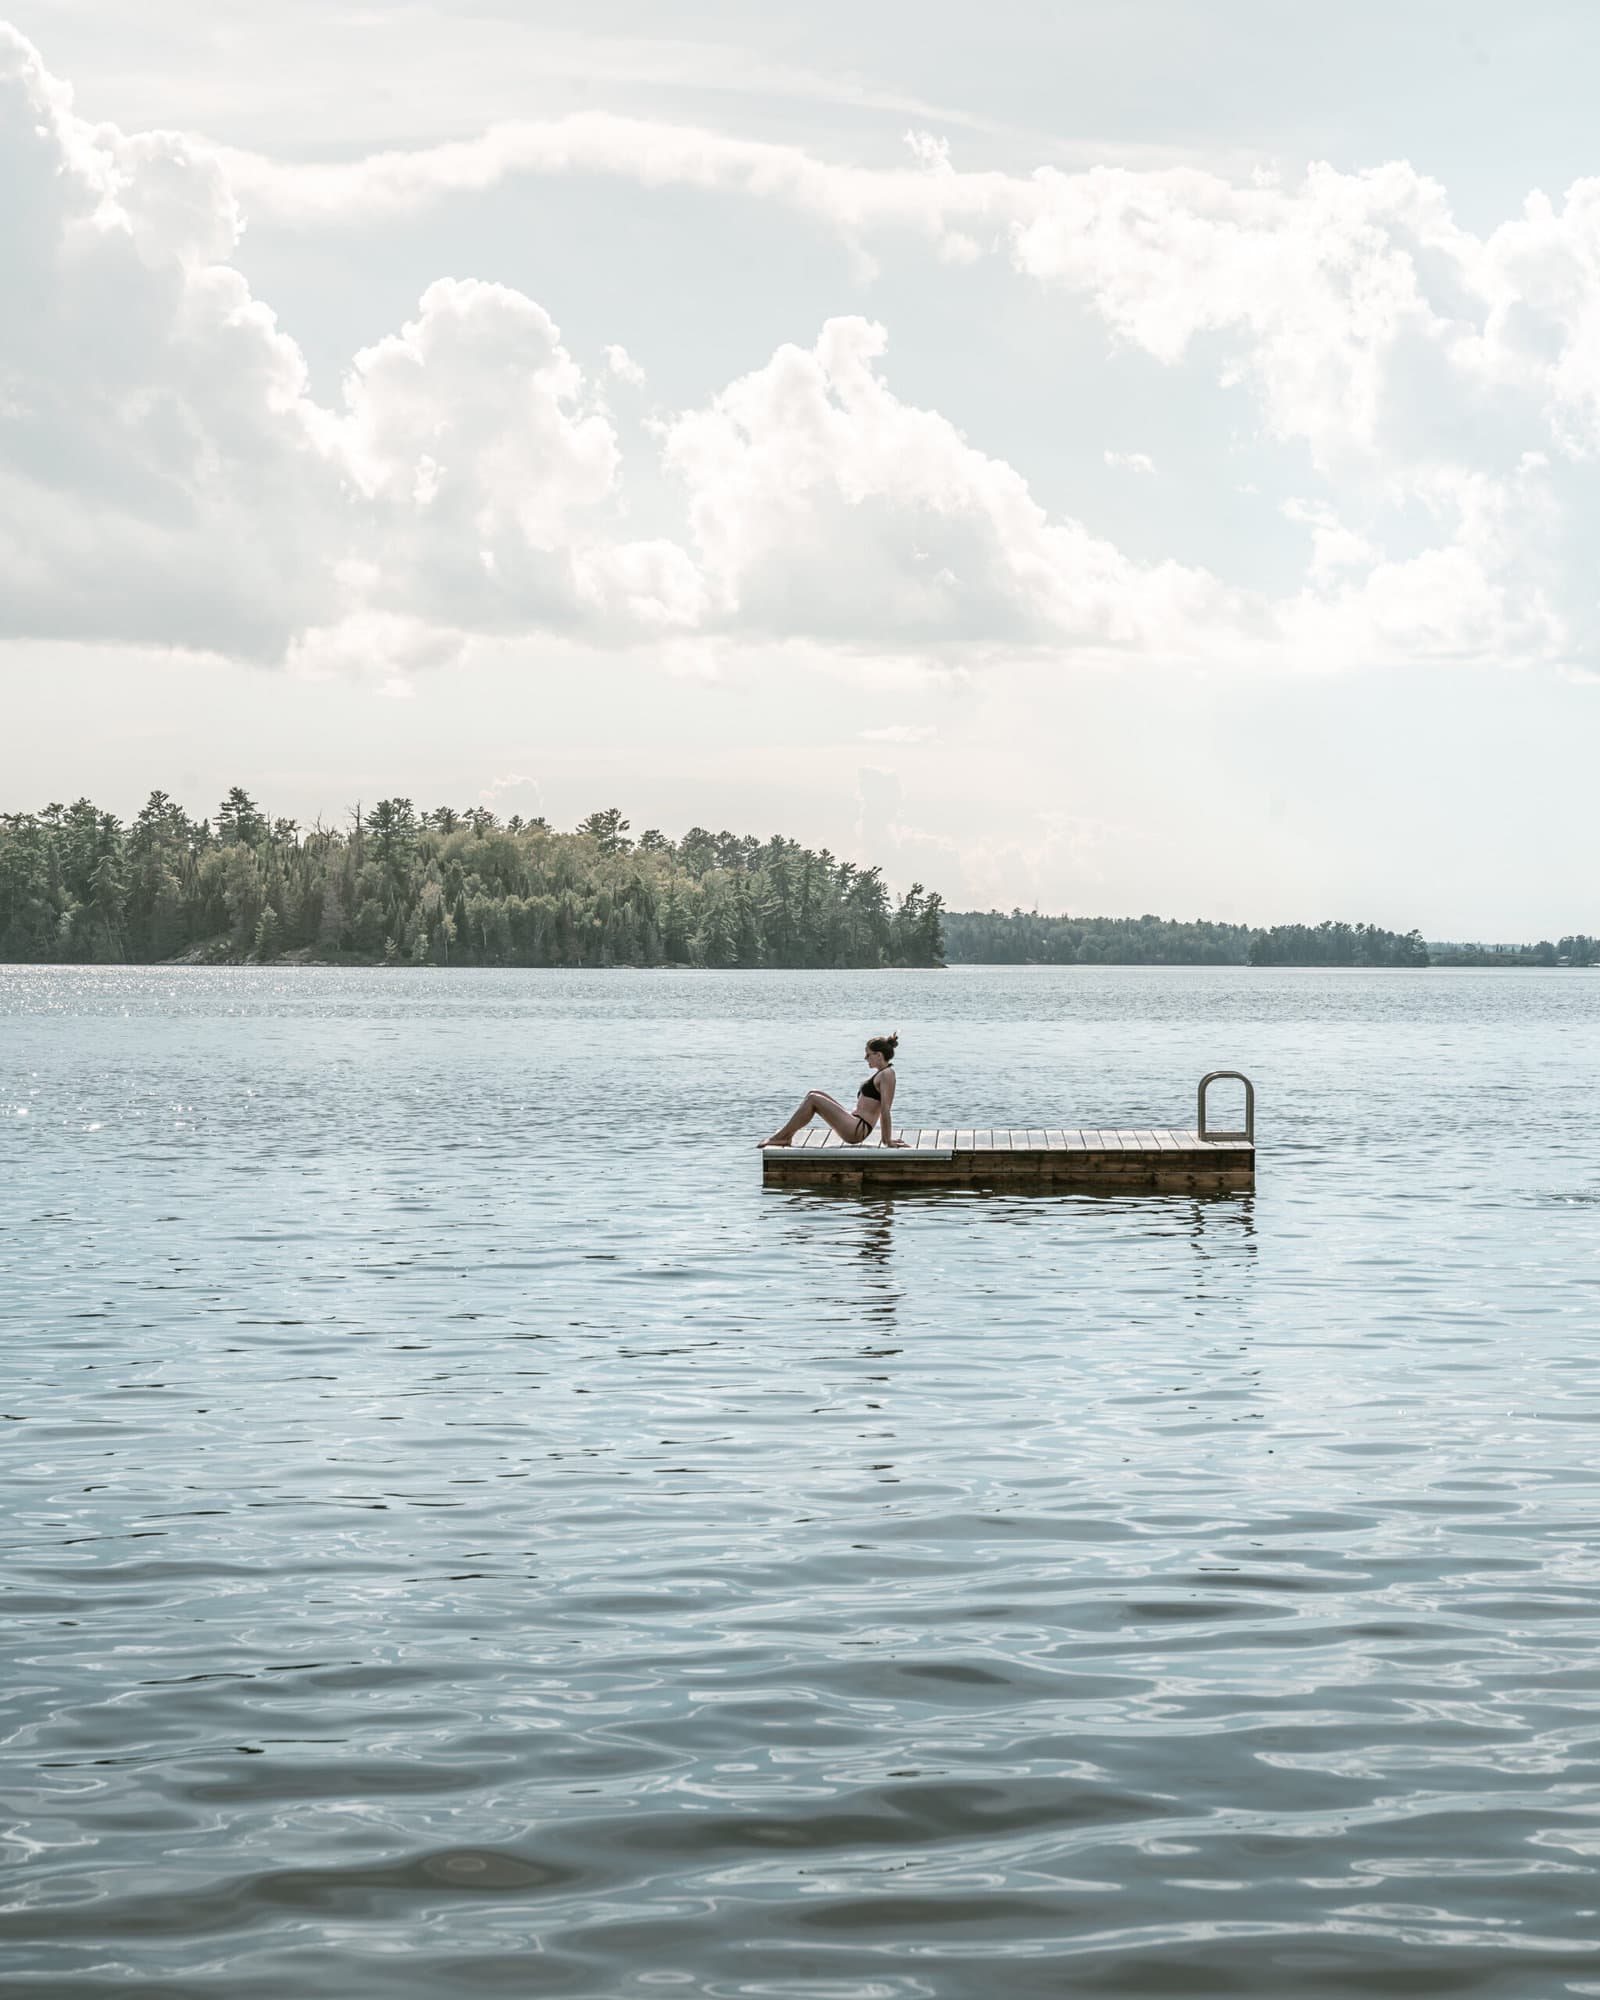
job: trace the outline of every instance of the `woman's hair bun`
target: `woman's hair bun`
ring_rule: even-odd
[[[898,1031],[885,1035],[871,1038],[867,1045],[870,1049],[882,1054],[886,1061],[893,1062],[899,1038]]]

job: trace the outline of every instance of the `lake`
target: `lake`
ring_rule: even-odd
[[[48,2000],[143,1991],[171,2000],[438,2000],[473,1995],[919,2000],[926,1996],[1600,1995],[1600,1120],[1600,974],[993,968],[870,974],[0,968],[0,1854],[0,1984]],[[1258,1192],[1234,1198],[764,1192],[754,1145],[813,1083],[849,1094],[866,1034],[899,1028],[897,1117],[908,1125],[1189,1125],[1200,1073],[1237,1066],[1258,1086]]]

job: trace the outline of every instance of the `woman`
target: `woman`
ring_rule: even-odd
[[[824,1091],[811,1090],[787,1122],[759,1145],[763,1148],[788,1145],[813,1116],[820,1116],[848,1144],[862,1144],[877,1125],[882,1145],[903,1148],[908,1142],[893,1138],[892,1111],[896,1080],[892,1064],[898,1041],[898,1033],[869,1039],[864,1052],[870,1073],[860,1086],[854,1113]]]

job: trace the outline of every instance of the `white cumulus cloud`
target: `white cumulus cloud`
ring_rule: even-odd
[[[646,380],[645,372],[622,345],[613,343],[606,346],[605,351],[607,365],[612,375],[632,387],[643,387]]]
[[[664,460],[684,480],[694,540],[723,621],[778,633],[923,646],[1074,643],[1109,648],[1209,644],[1252,614],[1205,572],[1170,563],[1139,566],[1075,521],[1051,519],[1014,468],[977,450],[945,417],[897,399],[877,367],[888,342],[881,326],[853,317],[829,321],[813,348],[783,347],[768,362],[667,427]]]
[[[327,673],[362,667],[401,687],[413,673],[470,657],[472,637],[557,630],[600,646],[651,647],[667,671],[715,676],[721,648],[774,639],[949,662],[1005,650],[1317,667],[1428,659],[1595,664],[1600,619],[1586,545],[1600,446],[1600,181],[1579,183],[1559,206],[1540,197],[1487,235],[1461,228],[1442,188],[1404,163],[1243,184],[1194,169],[964,172],[941,139],[912,135],[909,164],[877,170],[824,162],[797,148],[601,114],[503,127],[459,143],[329,165],[287,165],[85,120],[19,34],[0,31],[0,636],[166,644]],[[1273,599],[1191,561],[1136,559],[1087,523],[1041,503],[1024,474],[891,386],[884,328],[853,314],[766,353],[697,406],[622,425],[605,393],[644,374],[615,342],[585,365],[543,304],[504,284],[440,276],[405,323],[356,354],[335,399],[318,402],[300,349],[232,263],[245,211],[303,225],[404,211],[520,173],[601,173],[773,203],[824,222],[858,247],[898,235],[931,247],[960,285],[962,263],[991,255],[1159,366],[1201,374],[1199,393],[1232,395],[1292,470],[1276,502],[1305,534],[1301,576]],[[670,481],[642,467],[657,532],[631,533],[630,465],[657,452]],[[1106,450],[1108,467],[1148,475],[1156,452]]]
[[[671,543],[620,540],[614,508],[620,465],[618,435],[543,307],[504,285],[445,279],[428,287],[414,320],[356,356],[345,386],[345,406],[335,435],[367,509],[359,525],[374,554],[375,592],[395,609],[409,607],[438,620],[467,616],[479,627],[600,626],[623,631],[691,626],[699,616],[701,589],[691,560]]]
[[[334,595],[320,552],[320,521],[339,495],[320,414],[308,398],[302,355],[224,262],[239,227],[231,193],[214,163],[173,135],[127,136],[77,119],[66,90],[47,75],[29,43],[0,24],[0,519],[0,634],[151,641],[258,654],[278,651],[298,627],[331,611]]]
[[[336,409],[313,400],[301,351],[230,263],[241,217],[217,160],[178,137],[88,125],[21,36],[0,26],[0,266],[7,303],[0,333],[0,635],[156,642],[327,671],[362,659],[396,673],[459,656],[465,631],[562,627],[622,642],[695,624],[704,595],[692,560],[669,540],[631,541],[619,532],[617,433],[544,308],[507,287],[442,278],[426,290],[413,321],[355,356]]]

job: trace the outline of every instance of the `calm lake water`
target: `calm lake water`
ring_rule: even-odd
[[[0,1980],[9,1994],[344,2000],[567,1995],[922,2000],[922,1996],[1600,1995],[1600,974],[967,969],[878,975],[0,969]],[[1236,1065],[1259,1087],[1259,1192],[1223,1200],[763,1192],[753,1143],[810,1084],[852,1088],[865,1033],[901,1028],[899,1113],[906,1124],[1190,1124],[1198,1074]]]

